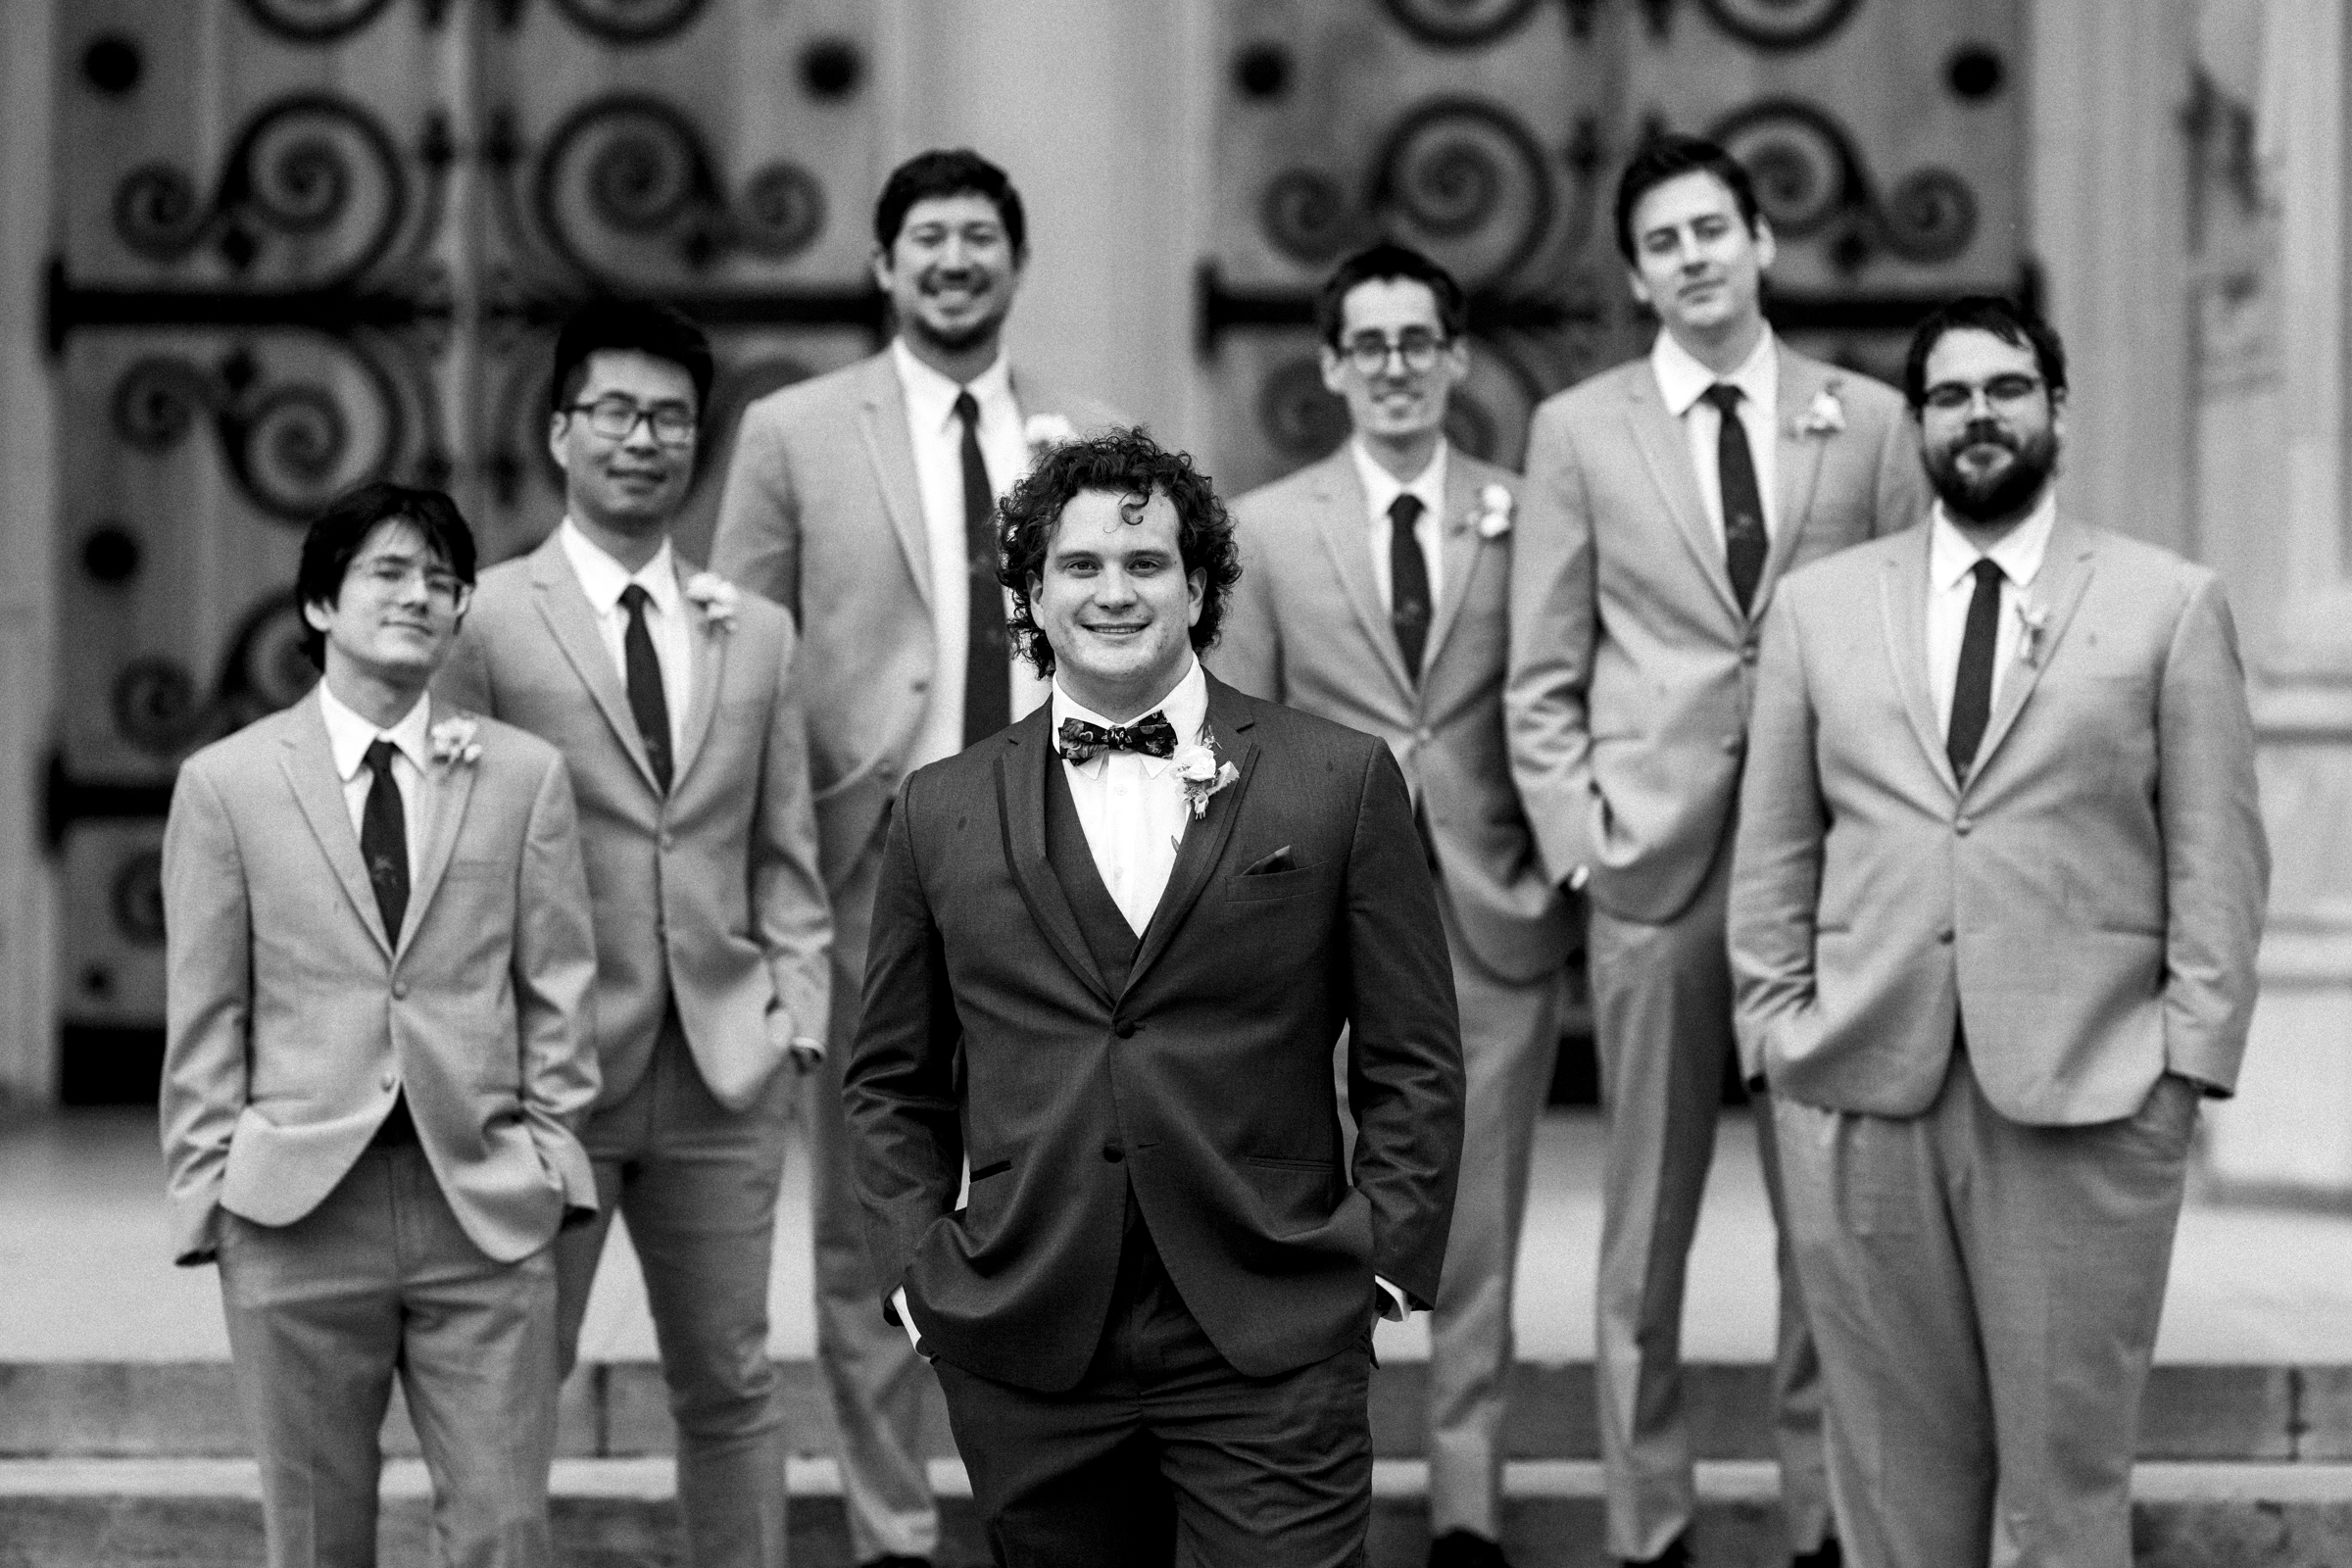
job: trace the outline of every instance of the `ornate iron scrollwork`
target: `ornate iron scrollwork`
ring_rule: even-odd
[[[1383,231],[1429,251],[1473,289],[1513,274],[1536,251],[1552,225],[1553,198],[1544,153],[1521,120],[1490,102],[1462,97],[1439,97],[1416,106],[1396,124],[1377,158],[1368,205]]]
[[[1719,27],[1750,46],[1764,51],[1785,52],[1809,48],[1835,33],[1857,8],[1861,0],[1701,0],[1702,8]]]
[[[1356,220],[1340,182],[1319,171],[1294,168],[1278,173],[1267,185],[1259,201],[1259,223],[1268,240],[1284,254],[1304,265],[1321,266],[1334,260],[1359,233]]]
[[[651,44],[668,38],[691,24],[705,8],[707,0],[555,0],[556,9],[581,30],[612,44],[627,46]]]
[[[1422,42],[1437,48],[1465,49],[1480,47],[1497,40],[1517,27],[1534,8],[1538,0],[1384,0],[1387,10],[1399,25]]]
[[[366,27],[387,9],[392,0],[239,0],[243,10],[257,25],[284,41],[314,45],[334,42]],[[429,4],[427,17],[437,21],[440,4]]]
[[[1859,271],[1880,249],[1918,265],[1935,265],[1952,260],[1964,252],[1976,235],[1979,209],[1972,189],[1955,172],[1934,166],[1912,172],[1882,200],[1851,138],[1832,116],[1812,103],[1776,97],[1748,105],[1720,122],[1710,133],[1753,174],[1759,205],[1776,231],[1789,238],[1824,238],[1833,261],[1847,272]]]
[[[131,660],[118,672],[110,695],[116,731],[133,746],[159,759],[172,759],[301,699],[317,677],[301,648],[308,630],[291,587],[268,595],[246,612],[209,693],[183,662],[154,655]],[[83,811],[75,815],[111,813]]]

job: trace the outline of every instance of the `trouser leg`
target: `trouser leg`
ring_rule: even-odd
[[[1836,1533],[1825,1449],[1827,1392],[1796,1260],[1778,1148],[1777,1120],[1770,1098],[1759,1092],[1751,1097],[1753,1126],[1760,1165],[1776,1232],[1775,1257],[1778,1293],[1774,1372],[1774,1436],[1781,1476],[1781,1504],[1791,1554],[1809,1554]]]

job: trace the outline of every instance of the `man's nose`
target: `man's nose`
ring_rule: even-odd
[[[1120,569],[1113,567],[1104,570],[1097,579],[1096,598],[1100,604],[1126,604],[1135,598],[1134,582]]]

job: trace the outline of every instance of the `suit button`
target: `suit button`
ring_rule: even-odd
[[[1741,738],[1737,735],[1725,736],[1722,743],[1723,749],[1727,754],[1736,755],[1741,750]]]
[[[659,841],[661,849],[666,852],[674,849],[674,835],[665,830],[662,833]]]
[[[1757,662],[1758,652],[1756,644],[1751,641],[1741,643],[1740,650],[1740,658],[1743,663],[1752,664]]]
[[[1953,944],[1956,935],[1950,928],[1939,930],[1937,937],[1938,944],[1947,945]]]
[[[1955,833],[1964,836],[1970,832],[1973,826],[1973,818],[1963,814],[1956,817],[1954,823]]]
[[[1102,1150],[1102,1158],[1107,1162],[1115,1165],[1122,1162],[1124,1156],[1122,1148],[1116,1144],[1105,1144]]]
[[[389,1092],[395,1089],[397,1081],[395,1075],[386,1072],[379,1080],[379,1088],[384,1091]]]
[[[1114,1031],[1117,1038],[1124,1040],[1133,1038],[1141,1026],[1135,1023],[1122,1021],[1115,1026]]]
[[[909,683],[910,690],[919,695],[928,691],[930,683],[927,677],[915,677]]]
[[[405,1000],[409,994],[409,986],[404,982],[395,982],[391,988],[391,994],[395,1000]]]
[[[1423,727],[1416,730],[1414,738],[1419,744],[1426,745],[1432,742],[1434,738],[1434,733],[1429,727]]]

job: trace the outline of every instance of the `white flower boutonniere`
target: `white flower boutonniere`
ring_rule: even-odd
[[[1833,382],[1817,393],[1796,424],[1795,433],[1799,436],[1826,436],[1844,430],[1846,422],[1842,405],[1837,394],[1837,383]]]
[[[482,749],[476,738],[479,722],[469,714],[457,714],[433,724],[428,732],[432,760],[443,765],[470,764],[479,760]]]
[[[1470,520],[1483,539],[1496,539],[1509,532],[1512,525],[1515,502],[1509,489],[1500,483],[1491,483],[1482,487],[1478,494],[1476,507]]]
[[[1213,736],[1205,736],[1202,741],[1177,749],[1171,760],[1192,817],[1197,820],[1204,815],[1209,799],[1239,778],[1237,765],[1218,757]]]
[[[705,570],[690,577],[684,586],[684,593],[689,601],[702,609],[708,621],[716,629],[723,632],[731,630],[737,613],[740,594],[735,585],[714,572]]]
[[[2017,602],[2017,610],[2023,630],[2019,651],[2020,660],[2030,666],[2038,666],[2042,656],[2042,641],[2048,627],[2050,618],[2047,607],[2021,598]]]
[[[1034,458],[1052,448],[1076,440],[1076,432],[1070,421],[1058,414],[1038,414],[1027,416],[1023,425],[1024,440]]]

